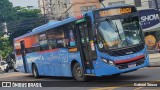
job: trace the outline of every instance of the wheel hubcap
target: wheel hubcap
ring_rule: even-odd
[[[82,70],[79,66],[76,70],[76,76],[80,77],[84,76],[82,74]]]

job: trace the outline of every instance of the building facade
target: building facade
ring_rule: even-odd
[[[155,0],[148,0],[149,2],[149,8],[156,8],[156,4]],[[159,9],[160,7],[160,0],[157,0],[157,3]]]
[[[131,5],[137,5],[137,8],[138,10],[147,9],[149,8],[149,3],[152,3],[148,1],[150,0],[104,0],[103,2],[105,6],[109,6],[122,5],[128,4]],[[103,7],[102,4],[101,7]]]
[[[52,0],[38,0],[38,6],[41,11],[41,14],[48,16],[50,19],[52,16],[52,11],[53,13],[52,9],[53,5],[52,7]]]
[[[43,14],[44,14],[48,15],[52,17],[52,19],[62,19],[72,16],[80,15],[79,14],[84,12],[90,10],[98,8],[100,8],[100,4],[98,0],[39,0],[39,7],[42,13]]]

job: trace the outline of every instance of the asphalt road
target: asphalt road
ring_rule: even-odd
[[[31,74],[27,74],[16,72],[12,72],[1,74],[0,75],[0,81],[29,81],[33,82],[38,81],[45,81],[49,82],[48,85],[54,86],[55,87],[37,88],[31,88],[29,89],[38,90],[44,90],[42,89],[51,90],[157,90],[155,89],[159,90],[160,88],[160,86],[158,87],[145,87],[139,86],[137,87],[133,86],[140,83],[144,84],[147,83],[151,84],[155,83],[154,84],[160,85],[160,71],[160,67],[145,67],[147,68],[140,69],[136,71],[119,75],[120,76],[115,76],[97,77],[90,77],[89,81],[87,82],[76,82],[73,78],[55,77],[42,77],[38,79],[34,79]],[[27,88],[0,88],[0,90],[30,90]]]
[[[89,82],[102,81],[108,82],[113,81],[151,81],[160,80],[160,67],[146,67],[141,69],[140,69],[136,71],[131,72],[122,74],[118,76],[119,75],[115,76],[111,76],[99,77],[91,77],[89,78]],[[74,79],[73,78],[63,77],[44,77],[46,76],[41,77],[38,79],[34,79],[31,74],[27,74],[19,72],[10,72],[8,73],[0,74],[0,81],[74,81]]]

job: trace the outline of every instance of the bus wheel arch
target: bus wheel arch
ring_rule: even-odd
[[[71,63],[71,71],[73,77],[73,68],[76,63],[80,63],[76,60],[73,60]]]
[[[35,79],[36,77],[36,79],[39,78],[39,73],[37,67],[35,63],[32,63],[32,73]]]
[[[74,78],[75,79],[78,81],[86,81],[87,79],[83,72],[83,70],[79,62],[75,60],[74,59],[71,63],[71,67],[72,75]],[[80,72],[80,75],[77,74],[77,72]]]

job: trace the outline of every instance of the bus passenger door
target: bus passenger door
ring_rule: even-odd
[[[27,65],[26,56],[25,45],[24,41],[21,41],[20,43],[21,47],[21,51],[23,63],[25,73],[29,72],[28,71],[27,69]]]
[[[78,23],[76,23],[76,27],[77,31],[76,30],[77,34],[76,32],[77,36],[77,43],[78,43],[77,45],[80,52],[81,57],[82,61],[83,69],[85,72],[83,72],[87,75],[94,74],[93,60],[96,54],[93,55],[93,51],[92,53],[93,49],[95,53],[96,52],[95,49],[95,47],[91,45],[94,45],[93,38],[91,38],[92,33],[91,33],[92,31],[91,24],[89,25],[84,17],[84,22],[80,22],[80,24],[77,20]],[[81,21],[83,21],[82,19]]]

